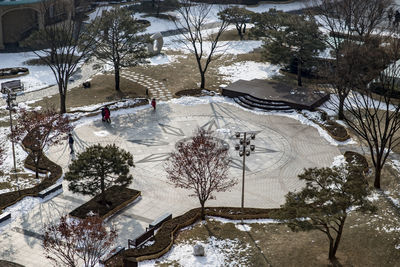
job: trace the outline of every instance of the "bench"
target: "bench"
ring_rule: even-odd
[[[2,212],[4,213],[0,214],[0,223],[4,222],[10,219],[11,219],[11,213],[9,212]]]
[[[131,240],[132,239],[128,239],[128,248],[135,247],[135,248],[146,242],[149,239],[154,236],[154,234],[155,230],[159,228],[165,221],[172,219],[172,215],[171,213],[167,213],[154,220],[151,224],[150,222],[149,226],[144,233],[135,239]]]
[[[20,80],[13,80],[11,81],[5,82],[1,84],[1,93],[5,94],[6,92],[7,94],[7,90],[14,91],[20,91],[24,89],[24,87]]]
[[[131,240],[132,239],[128,239],[128,248],[135,247],[135,248],[146,242],[149,239],[154,236],[154,234],[155,228],[153,228],[145,231],[143,234],[139,236],[135,239]]]
[[[151,223],[149,225],[149,229],[155,228],[153,229],[155,229],[159,228],[162,224],[163,223],[168,220],[172,219],[172,215],[171,213],[168,213],[164,214],[155,220]]]
[[[60,184],[55,184],[43,190],[38,193],[38,196],[43,199],[44,198],[50,194],[59,190],[62,189],[62,183],[58,183]]]

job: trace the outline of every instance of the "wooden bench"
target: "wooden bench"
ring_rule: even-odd
[[[59,190],[62,189],[62,183],[58,183],[60,184],[55,184],[45,189],[38,193],[38,196],[43,199],[44,198],[50,194]]]
[[[0,223],[4,222],[10,219],[11,219],[11,213],[9,212],[2,212],[4,213],[0,214]]]
[[[172,219],[172,215],[171,213],[167,213],[154,220],[151,224],[150,222],[149,226],[144,233],[135,239],[131,240],[132,239],[128,239],[128,248],[135,247],[135,248],[146,242],[149,239],[154,236],[154,234],[155,230],[159,228],[165,221]]]
[[[162,224],[163,223],[168,220],[172,219],[172,215],[171,213],[167,213],[165,214],[164,214],[155,220],[151,223],[149,225],[149,229],[155,228],[155,229],[159,228]]]
[[[154,232],[155,228],[153,228],[145,231],[143,234],[139,236],[135,239],[131,240],[132,239],[128,239],[128,248],[135,247],[135,248],[146,242],[149,239],[154,236]]]

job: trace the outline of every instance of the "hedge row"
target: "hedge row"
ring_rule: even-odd
[[[16,203],[22,199],[27,196],[32,196],[37,197],[39,192],[47,188],[56,183],[56,182],[62,175],[62,168],[58,165],[50,160],[43,154],[39,163],[39,168],[40,172],[45,173],[50,173],[50,175],[42,180],[40,183],[33,187],[25,189],[18,191],[8,192],[0,195],[0,211]],[[25,167],[35,172],[35,169],[33,161],[31,156],[30,156],[32,144],[33,144],[34,140],[31,133],[28,133],[26,137],[23,139],[22,144],[24,150],[28,152],[28,156],[24,162]]]
[[[106,266],[123,266],[123,259],[132,259],[135,261],[140,261],[158,258],[167,252],[168,252],[172,245],[177,231],[194,223],[201,218],[201,208],[195,208],[182,215],[165,222],[156,233],[154,237],[154,244],[150,246],[125,250],[121,255],[112,258],[110,261],[106,262]],[[241,213],[241,208],[221,207],[214,207],[210,208],[206,208],[206,215],[236,220],[239,219],[250,219],[273,218],[278,218],[274,213],[277,209],[268,209],[246,208],[244,210],[244,214]]]

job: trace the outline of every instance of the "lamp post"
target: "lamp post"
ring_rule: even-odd
[[[235,137],[240,140],[239,144],[235,144],[235,150],[239,151],[239,156],[243,157],[242,164],[242,186],[241,205],[242,219],[242,223],[243,225],[244,204],[244,196],[245,176],[245,164],[246,156],[250,156],[251,152],[255,150],[255,145],[250,145],[251,141],[250,139],[254,140],[255,138],[255,133],[253,132],[235,132]],[[248,135],[250,135],[250,138],[248,138]],[[246,148],[250,147],[250,149]]]
[[[10,129],[11,135],[12,150],[13,158],[13,166],[14,166],[13,170],[17,184],[19,194],[20,193],[18,179],[16,163],[15,149],[14,138],[14,130],[13,123],[12,112],[16,112],[15,111],[14,107],[18,105],[13,102],[14,101],[15,101],[17,96],[23,94],[24,87],[20,80],[15,80],[7,82],[1,84],[1,93],[3,94],[3,98],[5,98],[7,103],[7,105],[6,109],[9,110]]]

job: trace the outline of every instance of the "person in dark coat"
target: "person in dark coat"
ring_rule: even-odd
[[[74,140],[71,133],[69,133],[68,137],[68,141],[70,149],[70,154],[74,154],[74,147],[73,149]]]
[[[151,102],[151,104],[154,110],[156,110],[156,101],[154,97]]]
[[[104,123],[105,119],[105,108],[104,106],[101,110],[102,120]]]

